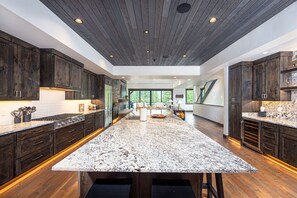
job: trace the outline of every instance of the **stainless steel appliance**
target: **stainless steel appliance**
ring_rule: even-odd
[[[105,111],[105,122],[104,126],[106,127],[112,123],[112,86],[105,84],[105,109],[104,107]]]
[[[261,125],[260,127],[260,122],[252,120],[244,119],[241,124],[242,124],[242,130],[241,135],[242,143],[248,147],[257,151],[261,152],[260,147],[260,142],[261,140],[260,135],[260,131]]]
[[[60,115],[56,115],[45,117],[35,119],[33,120],[46,121],[54,121],[54,129],[58,129],[72,124],[80,122],[85,120],[85,119],[84,115],[80,114],[58,114]]]

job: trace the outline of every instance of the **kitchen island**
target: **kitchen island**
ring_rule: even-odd
[[[89,189],[92,183],[88,182],[91,178],[92,182],[97,177],[113,176],[118,177],[126,176],[132,178],[135,191],[133,197],[150,197],[149,189],[146,188],[151,181],[152,178],[165,176],[183,178],[188,178],[195,183],[196,189],[194,189],[197,197],[201,197],[202,183],[202,178],[204,173],[215,173],[217,178],[218,194],[222,195],[223,191],[221,177],[221,173],[251,173],[256,171],[255,168],[190,125],[173,115],[174,116],[168,116],[164,119],[157,119],[149,118],[145,123],[138,120],[128,119],[124,118],[115,124],[55,165],[52,169],[55,171],[76,171],[80,173],[81,195],[83,197]]]

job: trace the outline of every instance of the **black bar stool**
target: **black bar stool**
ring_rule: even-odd
[[[152,198],[195,198],[195,195],[192,189],[192,188],[191,184],[189,180],[180,180],[154,179],[152,185]]]
[[[86,196],[86,198],[128,198],[130,197],[130,193],[132,180],[130,179],[97,179],[92,186],[88,192]]]

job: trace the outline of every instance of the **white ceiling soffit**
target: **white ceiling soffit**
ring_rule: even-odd
[[[297,1],[291,5],[243,37],[212,58],[203,64],[201,66],[201,75],[207,73],[213,73],[218,71],[225,66],[229,66],[241,61],[252,61],[266,56],[273,53],[280,51],[288,51],[297,50]],[[267,54],[263,54],[263,52],[268,52]]]
[[[113,70],[113,65],[108,61],[84,40],[38,0],[32,0],[28,1],[20,0],[1,0],[0,7],[0,24],[1,30],[19,38],[40,48],[54,48],[75,59],[85,64],[85,68],[97,73],[103,73],[110,75]]]

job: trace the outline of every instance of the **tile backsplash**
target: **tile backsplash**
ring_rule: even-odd
[[[264,101],[262,102],[262,106],[264,106],[267,113],[267,116],[272,117],[276,117],[286,119],[296,119],[297,117],[297,91],[295,90],[296,91],[292,91],[292,100],[290,101]]]
[[[36,106],[37,111],[32,114],[32,119],[47,116],[64,113],[75,113],[79,112],[79,104],[84,104],[86,110],[91,102],[91,100],[65,100],[65,92],[56,90],[48,90],[40,89],[40,97],[38,101],[0,101],[0,126],[3,125],[13,124],[13,116],[11,116],[10,112],[24,106]]]

